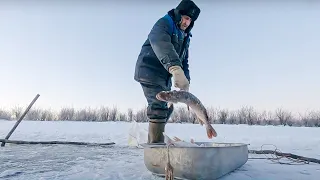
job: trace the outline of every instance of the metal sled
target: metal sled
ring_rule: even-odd
[[[201,144],[205,145],[201,147],[174,147],[170,146],[169,151],[170,163],[174,169],[173,172],[175,179],[185,179],[210,180],[217,179],[235,170],[243,165],[247,162],[248,158],[248,148],[247,144],[239,143],[224,143],[196,142],[196,144]],[[164,144],[143,144],[144,150],[144,161],[146,168],[154,174],[160,176],[165,176],[165,166],[167,162],[167,146]]]

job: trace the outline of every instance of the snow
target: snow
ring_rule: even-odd
[[[33,121],[22,121],[9,140],[28,140],[37,141],[43,140],[47,141],[54,140],[92,142],[106,143],[107,142],[115,142],[115,145],[107,147],[93,147],[70,145],[22,145],[8,144],[4,147],[0,147],[0,179],[20,180],[37,179],[66,179],[70,180],[87,179],[95,179],[99,180],[114,179],[125,179],[131,180],[146,179],[150,180],[165,179],[153,175],[145,168],[143,160],[143,149],[132,146],[128,146],[128,134],[133,123],[121,122],[79,122],[57,121],[53,122],[49,121],[45,122]],[[166,131],[169,136],[176,136],[185,140],[195,139],[195,141],[200,141],[248,143],[250,149],[260,150],[261,146],[265,144],[273,144],[263,146],[263,149],[274,149],[273,145],[283,152],[293,153],[298,155],[320,159],[320,129],[308,127],[288,127],[233,125],[213,125],[218,134],[217,138],[211,140],[206,137],[205,127],[196,124],[167,124]],[[318,179],[320,175],[320,165],[314,163],[299,165],[283,165],[264,159],[249,159],[247,163],[237,170],[221,178],[223,180],[240,179],[270,179],[274,180],[279,179],[283,180],[288,179],[307,179],[309,180]],[[0,138],[4,138],[13,126],[16,121],[4,121],[0,120]],[[271,155],[251,155],[248,157],[271,157]],[[147,123],[138,123],[141,128],[147,129]],[[143,139],[145,134],[143,132],[140,137]]]

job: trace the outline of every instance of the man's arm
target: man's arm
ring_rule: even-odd
[[[190,78],[189,63],[188,61],[189,57],[189,51],[187,48],[185,57],[182,63],[184,72],[187,79],[188,79],[188,80],[190,84]]]
[[[172,43],[171,42],[171,33],[170,25],[168,20],[164,18],[161,18],[156,22],[148,36],[151,46],[153,49],[157,57],[166,70],[169,71],[170,66],[182,66],[182,64],[176,51]]]

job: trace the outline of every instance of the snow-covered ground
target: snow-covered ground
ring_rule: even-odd
[[[143,160],[143,149],[128,146],[128,140],[131,123],[119,122],[66,122],[64,121],[54,122],[22,121],[9,140],[49,140],[77,141],[88,142],[115,142],[115,145],[108,147],[92,147],[69,145],[20,145],[8,144],[4,147],[0,147],[0,179],[20,180],[51,179],[77,180],[90,179],[104,180],[107,179],[126,179],[131,180],[146,179],[147,180],[164,179],[159,177],[154,176],[145,168]],[[249,149],[254,149],[259,150],[263,144],[273,144],[283,152],[288,152],[304,156],[320,159],[320,128],[294,127],[257,126],[237,125],[213,125],[218,133],[218,138],[211,140],[207,139],[204,127],[197,124],[168,124],[166,130],[169,136],[176,136],[187,140],[191,137],[198,141],[229,142],[249,143]],[[301,165],[281,165],[265,159],[249,159],[247,163],[237,170],[221,178],[222,180],[241,179],[269,180],[284,179],[302,179],[315,180],[320,178],[320,165],[312,163]],[[14,126],[15,121],[4,121],[0,120],[0,138],[4,138],[9,131]],[[274,149],[272,145],[262,147],[265,149]],[[147,128],[147,124],[140,124],[142,128]],[[261,155],[258,157],[272,157],[269,155]]]

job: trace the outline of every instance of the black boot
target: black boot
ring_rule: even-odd
[[[150,120],[149,124],[148,133],[148,143],[164,143],[164,137],[163,132],[165,131],[165,127],[166,123],[164,122],[151,122]]]
[[[174,108],[173,104],[170,104],[168,108],[168,116],[167,114],[168,118],[167,116],[167,122],[169,120],[174,110]]]

